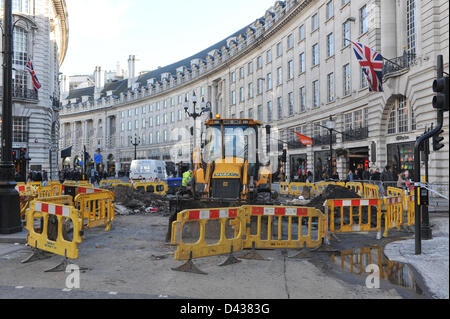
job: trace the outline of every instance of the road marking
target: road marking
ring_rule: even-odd
[[[107,294],[112,295],[116,295],[119,293],[117,292],[110,292]]]
[[[61,290],[64,292],[70,292],[73,290],[71,289],[65,288]]]
[[[14,288],[18,289],[22,289],[25,287],[23,286],[17,286]]]

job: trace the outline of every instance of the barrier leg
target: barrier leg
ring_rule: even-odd
[[[296,255],[288,258],[297,259],[307,259],[312,258],[312,254],[308,249],[304,248]]]
[[[224,267],[223,266],[233,265],[231,264],[234,264],[242,262],[235,257],[234,258],[233,251],[233,246],[231,246],[231,249],[230,254],[226,261],[218,266]]]
[[[254,242],[252,242],[252,250],[246,254],[238,257],[241,259],[259,260],[265,260],[261,255],[256,252],[256,243]]]
[[[54,267],[50,269],[43,271],[46,272],[65,272],[69,263],[67,257],[65,257],[61,263]]]
[[[191,250],[189,260],[184,264],[182,266],[175,268],[170,268],[174,271],[185,272],[199,274],[203,275],[207,275],[208,274],[202,271],[197,267],[195,265],[192,260],[192,252]]]
[[[48,259],[52,257],[53,255],[50,254],[40,250],[36,248],[33,248],[32,254],[21,262],[22,264],[33,262],[35,261]]]

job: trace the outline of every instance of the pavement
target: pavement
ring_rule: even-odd
[[[119,298],[132,299],[183,298],[206,299],[403,299],[427,298],[409,289],[383,281],[379,290],[366,288],[367,275],[346,273],[331,261],[328,253],[314,253],[308,257],[296,259],[291,257],[295,256],[300,250],[271,250],[257,251],[266,259],[262,261],[241,259],[240,263],[224,267],[217,266],[224,262],[227,256],[216,256],[194,260],[194,264],[208,275],[179,272],[171,270],[184,263],[173,259],[175,248],[164,242],[168,218],[157,214],[117,216],[110,232],[105,232],[103,227],[86,231],[84,240],[79,246],[80,254],[78,260],[71,262],[86,270],[80,272],[80,288],[68,290],[67,282],[69,273],[48,273],[44,272],[60,263],[63,259],[58,256],[26,264],[20,262],[32,253],[30,248],[22,244],[0,244],[0,299],[13,298],[52,298],[62,292],[61,298]],[[377,243],[376,234],[360,234],[359,237],[340,238],[339,249],[360,247]],[[235,256],[240,256],[244,252],[237,252]]]
[[[432,297],[436,299],[449,299],[449,215],[448,212],[445,214],[430,214],[430,226],[432,227],[433,237],[431,240],[422,240],[422,255],[415,255],[415,241],[414,239],[392,243],[385,247],[385,254],[390,260],[410,264],[421,275],[427,287],[431,292]]]

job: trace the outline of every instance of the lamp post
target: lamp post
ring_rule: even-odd
[[[19,194],[15,189],[16,184],[15,180],[14,167],[12,159],[12,63],[13,41],[12,4],[11,0],[4,0],[3,55],[3,88],[2,111],[2,137],[1,144],[2,150],[0,166],[0,234],[14,234],[22,231],[22,225],[20,217],[20,203]]]
[[[201,110],[200,113],[197,113],[196,108],[196,106],[198,102],[195,92],[194,93],[192,97],[193,111],[194,112],[189,113],[189,102],[186,96],[186,99],[185,97],[184,109],[186,114],[190,117],[194,119],[193,134],[194,141],[193,142],[193,154],[195,154],[196,148],[196,121],[198,117],[201,117],[204,113],[212,111],[211,110],[211,103],[209,102],[205,102],[204,97],[202,97],[202,101],[200,103]],[[192,166],[194,169],[194,162]]]
[[[134,153],[134,160],[137,160],[137,145],[138,147],[141,143],[141,141],[140,137],[137,137],[136,133],[134,138],[134,142],[130,136],[131,142],[131,143],[134,147],[135,148]]]
[[[332,116],[331,115],[329,121],[327,121],[326,126],[329,131],[330,137],[330,148],[329,167],[329,178],[331,179],[333,172],[332,173],[333,165],[332,167],[333,155],[333,132],[336,128],[336,123],[332,118]]]

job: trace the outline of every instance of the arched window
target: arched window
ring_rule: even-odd
[[[27,62],[28,52],[28,35],[27,31],[19,27],[15,27],[13,33],[14,50],[13,57],[13,66],[14,70],[13,75],[13,81],[15,94],[24,97],[28,86],[28,75],[25,66]]]
[[[414,117],[414,113],[410,109],[410,104],[405,97],[399,97],[393,102],[393,106],[389,114],[388,130],[388,134],[395,134],[406,133],[410,131],[415,129],[416,124],[415,123],[415,119],[411,119],[410,123],[410,117]]]

